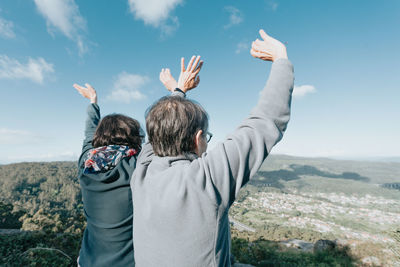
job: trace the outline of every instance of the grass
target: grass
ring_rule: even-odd
[[[275,266],[355,266],[358,261],[355,257],[350,254],[348,247],[338,248],[332,250],[314,253],[310,252],[304,252],[287,249],[283,249],[275,242],[261,239],[253,242],[250,242],[245,239],[236,237],[232,239],[232,252],[235,257],[235,260],[241,263],[250,264],[258,267]]]
[[[79,253],[79,251],[81,240],[81,235],[77,234],[71,234],[36,231],[37,232],[26,232],[21,234],[9,235],[0,235],[0,266],[70,266],[74,266]]]

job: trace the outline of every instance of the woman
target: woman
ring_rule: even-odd
[[[134,257],[132,237],[132,224],[133,212],[130,184],[130,177],[136,165],[136,160],[141,148],[143,138],[138,121],[126,116],[118,114],[109,115],[100,120],[100,110],[97,104],[97,95],[95,89],[88,84],[84,87],[74,84],[74,86],[82,96],[89,99],[91,103],[88,107],[84,142],[81,155],[78,162],[79,166],[79,179],[81,187],[85,214],[87,221],[87,226],[84,233],[78,262],[80,266],[132,266],[134,262]]]

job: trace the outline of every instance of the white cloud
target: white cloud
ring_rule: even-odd
[[[159,28],[160,28],[163,34],[162,38],[163,37],[170,35],[176,31],[179,27],[179,21],[177,17],[175,16],[173,17],[171,17],[168,23],[165,23],[161,24]]]
[[[83,34],[86,30],[86,20],[80,15],[79,9],[74,0],[34,0],[38,10],[42,16],[46,19],[47,28],[49,33],[52,34],[57,30],[64,34],[68,38],[76,43],[80,55],[82,55],[88,51],[88,48],[85,42],[85,38]]]
[[[229,13],[229,23],[223,27],[225,28],[223,29],[227,29],[235,25],[236,25],[240,24],[243,20],[243,16],[240,10],[232,6],[228,6],[224,7],[224,10]]]
[[[276,11],[279,5],[277,2],[271,1],[269,2],[268,3],[269,7],[273,10],[271,11]]]
[[[0,55],[0,79],[29,79],[33,81],[38,83],[42,83],[46,74],[54,72],[53,64],[46,62],[43,58],[39,58],[35,59],[29,58],[27,63],[23,64],[18,61],[18,60],[10,58],[5,55]]]
[[[235,53],[238,54],[244,51],[249,50],[249,46],[248,42],[243,42],[245,41],[238,43],[237,46]]]
[[[140,92],[139,90],[141,87],[149,82],[149,78],[146,76],[142,76],[137,74],[133,74],[122,72],[118,76],[114,84],[113,89],[111,93],[107,98],[107,99],[120,102],[129,103],[133,100],[139,100],[145,98],[145,95]]]
[[[311,93],[315,93],[316,92],[316,88],[314,86],[310,85],[303,85],[299,86],[294,86],[293,95],[295,97],[302,97],[307,94]]]
[[[13,22],[6,20],[0,17],[0,36],[4,38],[9,39],[15,38],[15,34],[13,30]]]
[[[2,145],[6,145],[25,144],[32,143],[33,140],[37,140],[41,138],[40,137],[28,131],[11,129],[5,128],[0,128],[0,144]]]
[[[169,22],[168,20],[171,12],[175,9],[177,5],[181,4],[184,0],[165,0],[161,1],[157,0],[128,0],[129,10],[134,16],[137,20],[143,20],[146,25],[150,25],[154,27],[159,28],[166,34],[170,34],[174,31],[179,27],[179,22],[177,17],[173,16]]]

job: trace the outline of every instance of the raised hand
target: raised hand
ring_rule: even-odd
[[[176,89],[174,88],[178,88],[178,84],[176,80],[173,77],[170,72],[170,69],[166,68],[166,69],[163,68],[160,73],[159,79],[169,91],[173,92]]]
[[[285,45],[284,45],[279,41],[266,34],[264,30],[261,29],[259,32],[261,37],[262,37],[263,41],[256,39],[256,40],[252,42],[252,47],[250,51],[250,53],[253,57],[263,59],[261,60],[270,61],[274,61],[280,58],[286,58],[287,60],[287,54]]]
[[[186,69],[185,68],[184,58],[182,56],[181,61],[181,72],[178,81],[178,88],[185,92],[185,93],[190,90],[198,86],[200,80],[199,76],[197,76],[200,71],[204,61],[200,61],[200,56],[194,57],[193,55]]]
[[[77,84],[73,84],[73,87],[84,97],[89,99],[91,103],[96,104],[97,102],[97,95],[96,91],[90,84],[86,83],[85,85],[86,87],[81,86]]]

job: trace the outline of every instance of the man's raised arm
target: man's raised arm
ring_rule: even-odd
[[[202,157],[206,166],[205,171],[209,173],[208,177],[212,180],[213,185],[221,199],[223,207],[229,207],[235,199],[241,187],[245,185],[253,175],[257,172],[264,160],[270,152],[272,148],[282,137],[290,117],[290,108],[294,77],[292,64],[288,60],[285,46],[277,40],[269,36],[261,29],[260,34],[263,40],[255,40],[252,45],[251,55],[257,58],[268,61],[273,61],[270,76],[266,85],[260,95],[258,103],[251,112],[248,118],[243,121],[233,134],[229,135],[225,141],[219,144]]]

